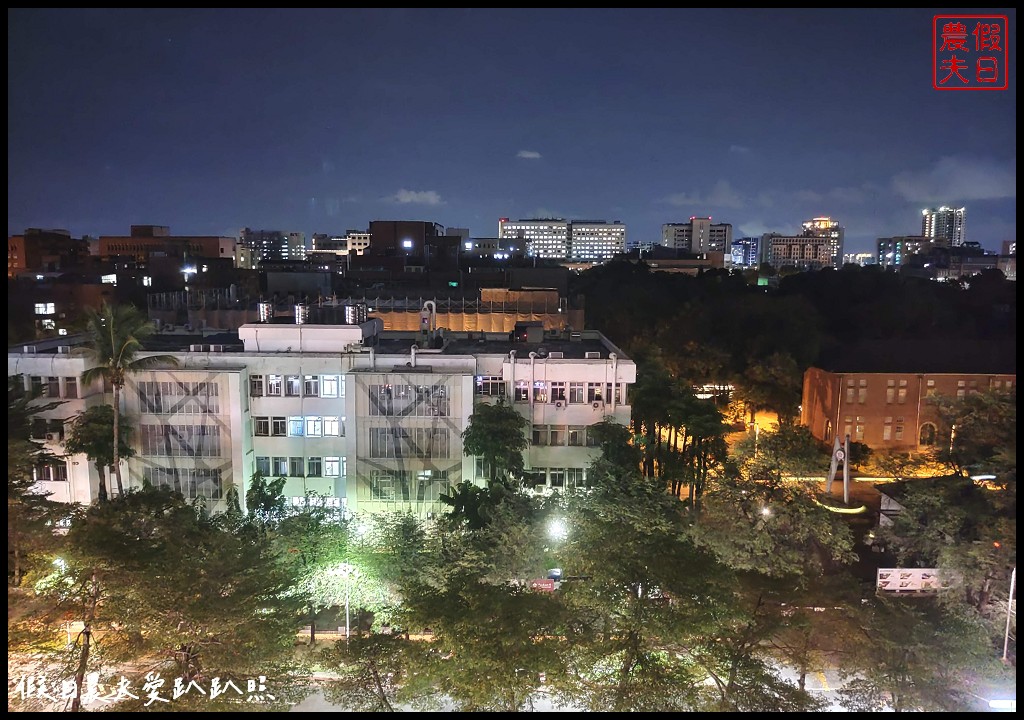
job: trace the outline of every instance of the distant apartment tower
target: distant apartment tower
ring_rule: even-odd
[[[239,243],[241,251],[239,265],[244,266],[248,269],[255,269],[262,261],[285,261],[304,260],[306,256],[305,238],[304,233],[267,230],[253,230],[245,227],[241,232]]]
[[[877,242],[877,264],[884,268],[899,268],[906,263],[910,256],[927,253],[934,244],[929,238],[921,236],[897,236],[886,238],[879,238]]]
[[[518,240],[525,244],[527,256],[562,260],[566,259],[583,262],[603,262],[626,250],[626,226],[618,221],[567,221],[559,218],[511,220],[507,218],[500,218],[498,237],[503,240]]]
[[[762,236],[762,258],[774,267],[795,267],[800,270],[817,270],[826,267],[840,268],[843,257],[844,228],[837,222],[828,217],[818,217],[802,223],[802,232],[794,237],[775,233],[769,233]]]
[[[671,249],[689,253],[702,254],[710,251],[727,253],[731,252],[732,240],[732,225],[727,223],[720,223],[714,224],[711,217],[698,217],[694,216],[686,223],[670,223],[662,225],[662,245]]]
[[[933,240],[944,240],[951,246],[962,246],[966,239],[965,230],[965,208],[954,208],[944,206],[940,207],[922,210],[922,228],[921,235]]]
[[[756,268],[759,264],[759,256],[760,238],[752,237],[745,237],[731,242],[731,266],[739,268]]]

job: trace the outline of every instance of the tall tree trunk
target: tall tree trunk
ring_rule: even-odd
[[[98,502],[106,502],[108,499],[106,471],[102,463],[98,461],[95,463],[99,478],[98,497]]]
[[[119,426],[120,404],[120,384],[116,382],[113,385],[113,455],[116,483],[119,497],[124,496],[124,489],[123,485],[120,465],[119,446]]]
[[[80,653],[79,662],[75,677],[76,694],[72,702],[71,712],[81,712],[83,688],[91,647],[91,626],[94,620],[98,597],[98,583],[95,568],[90,579],[89,603],[83,625],[83,629],[80,635],[82,646]]]

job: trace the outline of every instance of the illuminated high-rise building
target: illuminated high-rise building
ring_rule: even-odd
[[[954,208],[943,206],[941,207],[922,210],[922,228],[921,235],[935,241],[945,241],[951,246],[962,246],[966,240],[965,229],[965,208]]]

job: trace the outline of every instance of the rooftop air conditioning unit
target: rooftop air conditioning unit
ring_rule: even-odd
[[[37,346],[33,345],[27,345],[23,347],[23,353],[28,354],[35,354],[37,351]]]
[[[551,351],[548,355],[548,359],[561,359],[565,357],[563,351]]]
[[[71,350],[71,346],[65,345],[58,345],[57,348],[57,353],[60,354],[66,355],[70,354]]]
[[[210,351],[213,352],[224,352],[225,346],[221,344],[210,345]]]
[[[595,409],[599,409],[603,408],[604,404],[603,401],[594,401],[591,406]]]
[[[555,406],[556,408],[560,409],[564,407],[564,402],[562,401],[556,401]]]
[[[586,359],[600,359],[602,354],[598,351],[588,351],[584,353]]]
[[[58,433],[46,433],[45,437],[47,442],[56,442],[60,440],[60,437]]]
[[[163,328],[165,332],[170,332],[174,330],[175,326],[172,324],[165,324]]]
[[[204,348],[203,344],[191,344],[189,347],[191,352],[203,352]]]

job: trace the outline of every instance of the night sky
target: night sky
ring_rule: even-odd
[[[830,216],[846,227],[846,252],[872,251],[877,237],[919,234],[921,209],[935,205],[966,206],[966,238],[994,251],[1016,235],[1016,29],[1014,9],[708,10],[381,9],[377,10],[8,9],[8,234],[20,234],[27,228],[63,228],[75,236],[127,235],[131,224],[169,225],[172,235],[237,235],[242,227],[312,233],[366,229],[372,220],[423,220],[469,229],[472,236],[495,237],[500,217],[621,220],[631,240],[660,242],[662,224],[704,215],[733,225],[734,238],[770,232],[792,233],[811,217]],[[932,17],[954,14],[1008,14],[1009,89],[1003,91],[938,91],[933,88]]]

